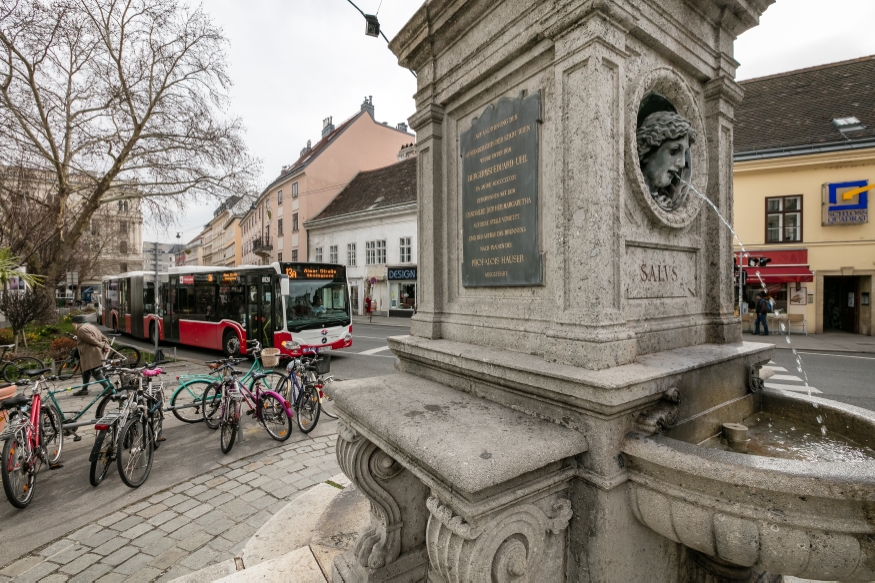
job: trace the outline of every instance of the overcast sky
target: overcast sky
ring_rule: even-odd
[[[333,116],[335,125],[358,112],[364,96],[373,95],[376,118],[394,125],[407,119],[414,111],[415,80],[409,71],[401,68],[383,40],[364,36],[365,21],[347,0],[206,0],[203,5],[230,40],[228,59],[233,82],[231,111],[242,118],[247,128],[247,142],[252,154],[263,161],[261,189],[277,176],[282,166],[295,161],[309,138],[314,143],[320,139],[323,118]],[[875,0],[779,0],[765,11],[759,26],[743,34],[735,44],[735,57],[741,64],[737,74],[740,80],[874,54],[875,38],[870,25],[875,22]],[[353,0],[366,14],[377,11],[383,32],[391,39],[422,3],[418,0],[372,0]],[[214,205],[190,208],[177,227],[157,231],[147,222],[142,239],[176,243],[176,232],[181,232],[183,243],[194,237],[211,218]]]

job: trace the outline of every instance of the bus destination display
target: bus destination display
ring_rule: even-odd
[[[293,265],[283,264],[282,271],[291,279],[336,280],[345,280],[345,273],[343,269],[339,269],[335,266],[324,265],[300,265],[302,264]]]
[[[490,105],[484,111],[461,136],[462,180],[462,218],[463,250],[462,282],[465,287],[529,286],[542,284],[541,256],[538,249],[538,124],[540,117],[540,91],[527,97],[521,96],[516,99],[501,99],[496,106]]]

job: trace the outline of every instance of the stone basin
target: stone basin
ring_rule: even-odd
[[[629,434],[622,447],[630,476],[629,495],[633,513],[639,521],[660,534],[719,561],[766,572],[818,580],[875,581],[875,460],[867,456],[854,456],[855,462],[803,461],[743,453],[700,445],[714,434],[714,419],[721,417],[712,413],[685,421],[664,435]],[[837,402],[766,388],[725,409],[737,418],[725,418],[725,422],[736,422],[752,414],[777,415],[791,422],[812,425],[819,414],[830,433],[837,433],[867,449],[875,447],[875,413]],[[819,439],[818,432],[807,439]]]

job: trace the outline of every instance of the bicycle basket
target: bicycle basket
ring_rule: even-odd
[[[319,359],[314,361],[312,365],[315,369],[315,373],[318,375],[322,375],[330,373],[330,362],[331,356],[327,354],[323,354],[325,355],[320,355]]]
[[[279,365],[279,360],[280,350],[276,348],[264,348],[261,352],[261,362],[264,367],[274,367]]]

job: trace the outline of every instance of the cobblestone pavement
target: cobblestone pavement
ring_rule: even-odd
[[[257,530],[294,495],[340,472],[335,455],[335,434],[283,445],[227,464],[144,499],[39,548],[0,569],[0,583],[12,582],[165,581],[234,557]]]

